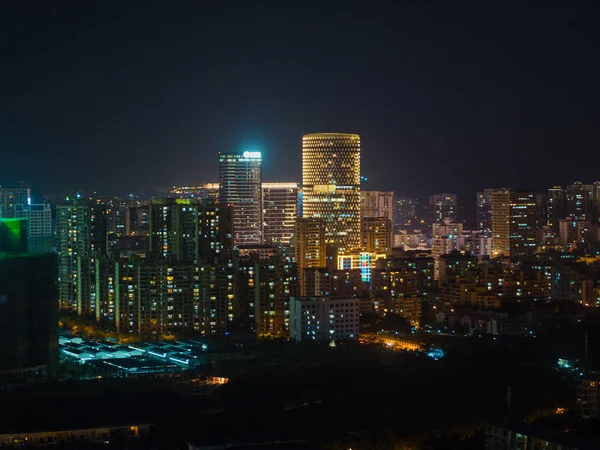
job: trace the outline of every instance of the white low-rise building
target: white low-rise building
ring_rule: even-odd
[[[290,333],[291,339],[296,341],[321,340],[329,341],[334,340],[353,340],[358,338],[359,330],[359,299],[332,299],[325,297],[290,297]]]

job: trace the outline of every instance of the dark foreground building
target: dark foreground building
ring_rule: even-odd
[[[53,369],[57,361],[58,351],[57,332],[57,312],[56,255],[51,253],[26,253],[26,239],[21,235],[26,228],[13,219],[6,220],[0,219],[0,382],[43,376]]]

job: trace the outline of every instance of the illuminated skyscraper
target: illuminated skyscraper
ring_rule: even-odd
[[[303,136],[303,217],[308,218],[312,217],[325,220],[326,226],[326,244],[336,247],[339,252],[360,247],[360,137],[356,134],[332,133],[315,133]]]
[[[433,221],[440,223],[444,221],[447,217],[452,222],[457,222],[457,216],[458,207],[457,202],[457,194],[441,193],[443,194],[435,194],[429,197],[429,201],[430,215]]]
[[[299,188],[298,183],[292,182],[285,183],[262,183],[264,230],[264,242],[268,244],[290,246],[298,214],[298,192]]]
[[[261,172],[262,158],[260,152],[247,152],[239,153],[219,154],[219,202],[222,207],[230,205],[233,209],[233,245],[248,244],[262,244],[263,212],[262,203]]]
[[[496,190],[492,195],[492,257],[500,256],[511,257],[536,254],[536,200],[535,193],[527,191],[520,191],[509,189]]]
[[[394,217],[394,192],[390,191],[367,191],[363,190],[361,193],[361,217],[379,218],[384,217],[388,219],[393,223]]]

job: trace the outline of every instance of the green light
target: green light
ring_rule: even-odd
[[[18,218],[4,218],[0,220],[0,251],[15,252],[27,252],[26,231],[26,219]]]

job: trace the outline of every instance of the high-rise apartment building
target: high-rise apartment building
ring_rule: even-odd
[[[361,220],[361,247],[368,252],[373,252],[379,254],[391,255],[393,244],[392,223],[390,219],[385,217],[363,217]]]
[[[494,257],[502,255],[506,257],[511,257],[536,254],[536,200],[535,193],[528,191],[520,191],[512,189],[503,189],[493,192],[492,197],[492,253]]]
[[[416,222],[419,213],[418,209],[419,205],[418,199],[403,197],[405,198],[395,198],[395,214],[394,223],[401,225],[414,225]]]
[[[150,256],[155,259],[161,259],[174,262],[175,261],[190,263],[198,262],[198,241],[199,237],[198,226],[198,204],[190,199],[165,199],[163,200],[154,200],[150,206],[150,239],[149,244]]]
[[[27,219],[28,229],[28,251],[31,253],[46,253],[52,251],[53,243],[53,227],[52,212],[50,204],[33,204],[29,205],[18,205],[15,209],[15,217]]]
[[[548,190],[544,214],[545,216],[545,225],[549,227],[551,231],[556,235],[559,231],[559,221],[565,217],[565,208],[566,192],[561,186],[554,186]]]
[[[579,245],[585,244],[590,242],[592,235],[591,223],[590,220],[581,220],[570,218],[562,219],[559,222],[559,233],[561,246],[566,250],[568,250],[572,247]]]
[[[565,216],[576,219],[587,220],[591,220],[594,212],[595,199],[594,196],[596,190],[594,184],[584,184],[579,181],[577,181],[572,184],[567,186],[565,197]]]
[[[441,256],[452,252],[461,250],[461,239],[463,231],[463,223],[452,223],[447,219],[442,223],[436,223],[432,224],[432,256],[434,260],[434,278],[439,281],[439,261]]]
[[[57,205],[56,220],[56,240],[59,263],[59,301],[60,309],[67,312],[76,312],[80,315],[89,312],[88,308],[89,276],[89,268],[91,252],[90,219],[90,209],[87,202],[77,199],[68,199],[64,204]]]
[[[125,230],[125,236],[146,236],[149,234],[150,222],[150,209],[148,204],[139,204],[137,205],[133,205],[126,209]]]
[[[0,218],[16,218],[16,208],[19,206],[28,206],[31,202],[31,192],[30,187],[24,184],[18,185],[10,185],[0,186]]]
[[[434,194],[429,197],[429,210],[432,221],[440,223],[449,218],[451,222],[456,222],[458,209],[457,200],[457,194],[441,193],[443,194]]]
[[[492,224],[492,194],[497,189],[484,189],[486,190],[477,193],[476,209],[477,219],[477,230],[481,231],[487,234],[487,235],[491,234]]]
[[[326,233],[325,220],[314,218],[299,218],[296,224],[294,238],[294,244],[295,258],[298,269],[298,278],[300,282],[301,290],[301,295],[304,295],[308,287],[306,279],[307,271],[311,269],[322,268],[326,267]]]
[[[295,182],[289,182],[285,183],[262,183],[263,221],[264,242],[267,244],[287,246],[291,245],[291,241],[294,233],[294,229],[298,215],[298,197],[299,185]]]
[[[390,191],[363,191],[360,192],[361,198],[361,217],[377,218],[382,217],[389,219],[392,224],[394,220],[394,192]]]
[[[247,151],[242,153],[235,153],[219,154],[219,204],[224,207],[230,205],[233,209],[233,239],[234,245],[255,244],[263,243],[263,215],[261,177],[262,156],[260,152],[251,152]]]
[[[303,218],[315,218],[325,220],[326,226],[326,242],[338,251],[343,251],[358,248],[360,244],[360,137],[356,134],[332,133],[316,133],[303,136],[302,152],[303,164],[302,172],[303,204]]]

